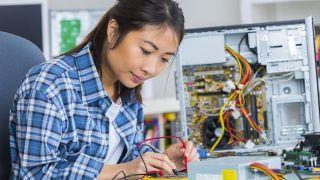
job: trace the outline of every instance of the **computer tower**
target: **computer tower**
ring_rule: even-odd
[[[177,95],[180,102],[181,120],[177,134],[194,142],[198,148],[214,151],[239,151],[260,150],[290,147],[294,146],[303,133],[320,131],[318,84],[315,59],[314,30],[312,16],[304,19],[288,21],[217,27],[190,29],[186,30],[184,38],[179,48],[176,59],[177,69],[176,73]]]

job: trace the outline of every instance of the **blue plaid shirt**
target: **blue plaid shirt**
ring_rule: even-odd
[[[97,177],[101,170],[108,151],[109,143],[109,121],[105,114],[112,102],[104,89],[90,53],[90,43],[79,52],[72,55],[64,56],[42,64],[31,69],[15,95],[14,101],[10,116],[10,139],[12,170],[12,177],[22,179],[50,179],[54,178],[63,179],[93,179]],[[143,140],[143,110],[141,104],[134,100],[134,91],[127,97],[121,97],[123,105],[113,124],[116,130],[125,144],[125,150],[120,161],[125,162],[135,159],[138,155],[136,145]],[[148,151],[148,149],[144,149],[143,152]]]

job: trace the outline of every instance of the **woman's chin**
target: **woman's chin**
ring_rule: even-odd
[[[140,84],[142,83],[140,83],[138,84],[131,81],[123,81],[125,82],[121,81],[122,84],[126,87],[132,89],[130,88],[135,88],[136,87]]]

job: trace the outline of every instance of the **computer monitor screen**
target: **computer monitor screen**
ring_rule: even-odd
[[[43,50],[43,45],[42,36],[43,32],[42,27],[42,19],[41,4],[30,4],[25,5],[6,5],[0,6],[0,31],[11,33],[22,37],[29,40],[35,44],[41,49]]]
[[[17,35],[26,39],[32,42],[42,50],[46,58],[49,58],[49,43],[48,14],[48,10],[47,1],[39,0],[0,0],[0,31],[2,31]]]

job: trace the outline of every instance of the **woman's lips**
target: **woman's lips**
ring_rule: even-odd
[[[133,73],[132,74],[132,81],[137,84],[138,84],[142,83],[145,79],[145,78],[138,76]]]

